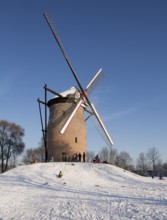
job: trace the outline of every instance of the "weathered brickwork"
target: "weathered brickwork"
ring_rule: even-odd
[[[79,153],[83,154],[83,152],[86,152],[86,127],[84,119],[84,111],[83,107],[80,106],[79,108],[72,119],[66,130],[63,134],[59,133],[69,115],[74,105],[75,104],[66,102],[64,103],[58,102],[49,106],[50,112],[48,127],[48,160],[52,160],[53,157],[55,161],[62,161],[62,156],[64,153],[66,157],[65,160],[70,161],[71,161],[74,154]]]

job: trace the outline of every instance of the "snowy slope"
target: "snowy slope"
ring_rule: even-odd
[[[157,179],[153,179],[146,177],[141,177],[137,175],[119,168],[106,164],[76,163],[40,163],[25,166],[21,166],[0,175],[0,196],[1,200],[0,205],[0,219],[6,220],[10,219],[15,220],[33,220],[58,219],[81,220],[86,220],[111,219],[115,220],[120,219],[122,220],[127,219],[162,219],[167,220],[167,180],[161,181]],[[60,170],[64,173],[63,178],[58,178],[57,176]]]

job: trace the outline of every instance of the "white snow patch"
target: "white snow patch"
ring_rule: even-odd
[[[106,164],[78,163],[40,163],[18,167],[0,175],[0,196],[1,200],[0,205],[0,220],[6,220],[10,219],[15,220],[34,220],[46,220],[55,220],[59,219],[78,220],[115,220],[119,219],[123,220],[134,219],[146,219],[167,220],[167,180],[152,179],[148,177],[142,177],[114,166]],[[63,178],[58,178],[59,171],[63,172]]]
[[[77,90],[75,87],[71,87],[71,88],[61,93],[60,93],[63,97],[67,97],[67,95],[75,94]]]

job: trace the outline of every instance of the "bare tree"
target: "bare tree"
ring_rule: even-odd
[[[103,147],[100,152],[100,160],[103,161],[108,161],[109,159],[109,149],[107,147]]]
[[[116,149],[112,147],[109,147],[109,163],[111,164],[115,164],[116,158],[118,155],[118,153]]]
[[[45,148],[43,144],[42,146],[41,146],[37,148],[31,148],[27,149],[24,155],[22,161],[24,162],[22,163],[29,164],[30,164],[34,162],[34,161],[43,162],[44,162]]]
[[[167,162],[166,162],[164,163],[163,163],[162,167],[163,165],[163,170],[164,168],[167,172]]]
[[[149,147],[147,154],[147,159],[151,169],[152,169],[153,173],[153,177],[154,176],[157,168],[157,166],[160,160],[160,154],[158,150],[154,147],[150,148]]]
[[[148,167],[148,163],[146,157],[144,153],[140,153],[137,160],[137,166],[136,164],[138,170],[139,169],[141,171],[141,175],[144,175],[145,176],[147,172]]]
[[[0,153],[1,167],[1,171],[2,173],[6,171],[8,167],[9,160],[13,154],[14,157],[14,155],[16,156],[22,153],[24,149],[25,145],[22,139],[24,135],[24,129],[18,125],[14,124],[16,123],[11,123],[5,120],[1,120],[0,123]]]
[[[133,161],[129,154],[130,153],[128,153],[124,151],[123,151],[119,153],[116,158],[115,164],[120,167],[128,170],[132,168],[130,167],[133,167],[132,162]]]
[[[111,146],[112,147],[103,147],[99,154],[100,156],[100,160],[102,161],[106,161],[111,164],[115,164],[116,157],[118,156],[118,153],[116,149]]]
[[[16,156],[14,152],[12,155],[11,153],[11,157],[9,159],[9,167],[13,168],[16,167],[17,163],[17,154]]]
[[[95,155],[94,151],[87,151],[86,157],[87,161],[88,162],[92,162],[95,156]]]
[[[23,156],[22,162],[25,164],[29,164],[33,163],[34,159],[34,149],[33,148],[29,148],[29,150],[28,148]]]
[[[167,176],[167,162],[163,163],[162,167],[163,171],[163,175],[166,176]]]

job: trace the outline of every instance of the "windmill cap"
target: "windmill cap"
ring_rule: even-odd
[[[74,96],[75,94],[75,98],[78,99],[80,97],[80,93],[78,92],[77,94],[78,89],[74,87],[71,87],[71,88],[59,94],[63,97],[61,97],[57,96],[57,95],[53,97],[53,98],[48,101],[48,106],[50,106],[56,103],[66,102],[70,95],[71,97],[71,95]],[[72,100],[71,101],[72,103]]]

